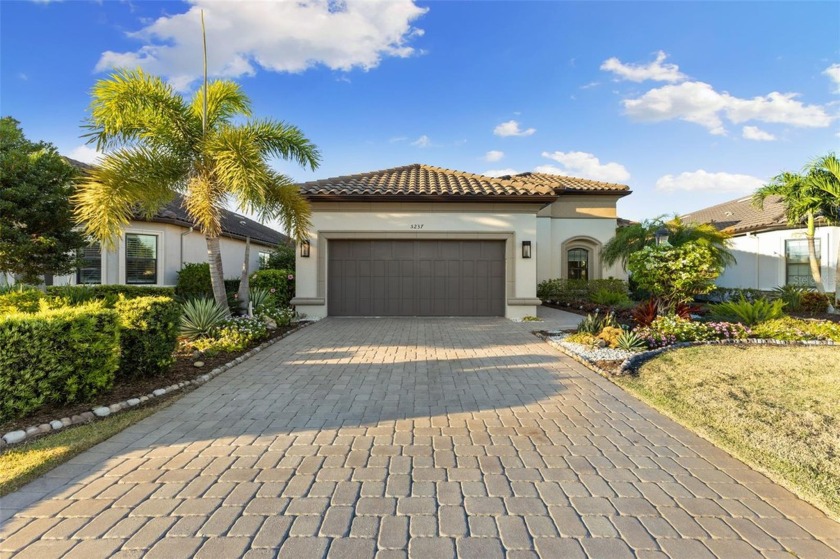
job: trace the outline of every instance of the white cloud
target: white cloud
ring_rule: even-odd
[[[754,126],[744,126],[742,130],[742,134],[743,138],[751,140],[760,141],[771,141],[776,140],[776,137],[772,134]]]
[[[483,160],[490,162],[495,162],[501,160],[504,156],[504,152],[496,150],[491,150],[486,153]]]
[[[422,135],[416,140],[410,143],[412,144],[410,145],[422,148],[428,147],[432,144],[430,138],[426,135]]]
[[[23,81],[28,81],[29,77],[26,73],[21,72],[19,73],[18,74],[18,78]]]
[[[726,92],[718,92],[708,83],[690,81],[675,85],[669,85],[650,90],[637,99],[625,99],[623,103],[627,115],[640,122],[657,122],[677,119],[698,124],[706,128],[711,134],[726,135],[723,117],[736,124],[751,121],[785,124],[800,127],[827,127],[833,119],[820,105],[805,105],[795,97],[799,94],[774,92],[749,99],[738,98]]]
[[[494,135],[505,137],[510,136],[528,136],[532,135],[536,132],[536,128],[521,129],[518,121],[514,120],[509,120],[511,121],[504,122],[496,126],[494,130]]]
[[[492,177],[499,177],[509,175],[516,175],[520,172],[512,168],[505,168],[503,169],[496,169],[484,171],[481,175]]]
[[[563,168],[552,165],[543,165],[535,168],[535,172],[579,177],[608,182],[622,182],[630,179],[630,174],[624,166],[615,162],[611,162],[602,164],[596,156],[590,153],[582,152],[556,152],[543,152],[542,156],[553,160],[561,164]]]
[[[833,82],[834,86],[834,93],[840,94],[840,63],[835,63],[825,69],[822,73],[827,76]]]
[[[655,184],[656,189],[667,192],[684,191],[750,193],[764,185],[765,181],[754,176],[721,172],[708,172],[701,169],[693,172],[683,172],[676,176],[670,174],[660,177]]]
[[[619,79],[627,80],[635,82],[642,82],[648,80],[670,82],[679,82],[687,77],[679,71],[679,67],[675,64],[668,63],[663,64],[668,55],[663,51],[658,51],[655,60],[647,64],[626,64],[621,62],[618,58],[614,57],[607,59],[600,67],[601,70],[612,72]]]
[[[334,70],[349,71],[354,68],[372,69],[385,57],[405,58],[417,52],[408,44],[412,39],[422,35],[423,31],[412,26],[412,22],[429,11],[414,4],[413,0],[304,0],[293,2],[278,0],[254,2],[220,2],[213,0],[190,0],[192,7],[185,13],[162,17],[129,36],[143,41],[144,45],[136,51],[126,52],[105,51],[95,69],[100,72],[117,67],[142,67],[152,73],[165,76],[178,89],[185,90],[201,75],[202,55],[199,10],[204,9],[208,43],[209,72],[212,76],[232,78],[255,75],[257,68],[278,72],[300,72],[319,64]]]
[[[102,156],[102,154],[92,147],[88,145],[81,145],[74,148],[68,153],[64,154],[68,157],[75,160],[90,164],[97,164]]]

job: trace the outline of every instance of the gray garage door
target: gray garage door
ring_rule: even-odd
[[[328,274],[328,313],[333,316],[504,316],[505,270],[505,241],[399,240],[330,240],[329,245]]]

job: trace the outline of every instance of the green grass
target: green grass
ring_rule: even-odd
[[[614,382],[754,467],[761,470],[805,499],[822,508],[836,518],[840,518],[840,374],[840,349],[831,347],[699,346],[665,353],[643,366],[638,375],[614,378]]]
[[[18,489],[22,486],[84,451],[105,440],[170,404],[174,399],[118,414],[92,423],[66,429],[8,449],[0,455],[0,497]]]

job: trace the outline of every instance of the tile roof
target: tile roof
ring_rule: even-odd
[[[250,237],[253,242],[271,246],[289,242],[289,238],[285,235],[255,221],[223,208],[221,218],[222,236],[244,240],[246,237]],[[138,215],[136,220],[172,224],[188,228],[195,225],[189,217],[184,207],[183,198],[177,194],[174,199],[160,210],[150,219],[146,220]],[[65,157],[66,161],[84,173],[92,170],[94,166]]]
[[[533,173],[501,177],[492,177],[458,171],[422,164],[413,164],[389,169],[306,182],[299,185],[303,194],[311,199],[326,197],[338,198],[351,197],[386,197],[461,198],[494,197],[512,199],[539,199],[550,202],[559,194],[565,192],[629,192],[627,185],[618,185],[568,177]]]
[[[762,210],[752,204],[752,196],[748,196],[706,208],[681,216],[684,221],[696,223],[708,223],[713,225],[719,230],[735,234],[783,227],[787,225],[783,204],[779,196],[771,196],[766,199]]]

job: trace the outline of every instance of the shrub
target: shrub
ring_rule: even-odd
[[[263,308],[276,308],[276,304],[273,296],[267,288],[251,288],[249,295],[251,304],[256,315]]]
[[[752,336],[757,338],[787,341],[828,340],[840,342],[840,324],[827,321],[807,320],[787,317],[761,322],[752,329]]]
[[[618,327],[614,314],[610,312],[604,315],[597,313],[587,315],[578,325],[576,329],[576,333],[587,333],[596,336],[606,327]]]
[[[175,289],[175,294],[180,298],[184,300],[202,298],[212,298],[213,296],[209,263],[186,263],[178,273],[178,277]]]
[[[618,338],[625,331],[621,328],[611,326],[607,326],[596,336],[602,340],[610,347],[616,347]]]
[[[733,321],[737,321],[747,325],[752,326],[760,322],[777,318],[783,316],[783,309],[786,303],[780,299],[769,301],[765,299],[758,299],[751,301],[742,298],[738,301],[729,301],[718,304],[711,307],[711,316],[718,319]]]
[[[582,280],[557,278],[543,281],[538,284],[537,297],[545,302],[556,303],[568,303],[592,300],[595,294],[600,292],[602,297],[609,297],[606,293],[622,294],[625,298],[628,292],[627,283],[618,279]]]
[[[210,336],[213,331],[225,322],[227,318],[227,310],[221,307],[212,299],[201,298],[199,299],[191,299],[182,304],[182,314],[180,320],[180,334],[190,339],[195,339]]]
[[[825,313],[832,299],[827,295],[814,291],[809,291],[803,295],[801,301],[800,310],[805,313],[812,315]]]
[[[790,284],[788,285],[776,287],[773,291],[773,296],[785,302],[786,308],[790,311],[799,311],[801,308],[803,296],[810,291],[803,286]]]
[[[267,317],[274,321],[277,326],[289,326],[294,319],[300,316],[295,310],[290,307],[279,308],[275,307],[263,307],[258,314],[262,317]]]
[[[657,317],[648,327],[636,329],[636,333],[647,341],[650,348],[661,347],[679,342],[705,341],[733,339],[742,339],[750,336],[750,330],[741,324],[693,322],[674,315]]]
[[[648,291],[668,309],[672,309],[679,303],[689,302],[697,295],[708,293],[714,289],[714,281],[720,274],[722,269],[715,261],[709,248],[696,242],[688,242],[675,247],[668,245],[648,246],[630,255],[628,262],[628,268],[639,287]]]
[[[578,332],[570,335],[563,340],[569,342],[591,347],[596,345],[598,343],[598,339],[595,335],[588,333]]]
[[[270,269],[255,272],[249,279],[251,288],[263,288],[268,290],[275,299],[275,303],[278,308],[286,307],[290,306],[290,302],[294,295],[295,290],[294,277],[294,273],[287,270],[276,270]]]
[[[18,312],[33,313],[38,311],[40,307],[40,303],[45,297],[44,293],[35,288],[27,286],[19,286],[11,289],[0,295],[0,316]]]
[[[111,308],[119,301],[121,296],[127,299],[152,296],[167,297],[174,297],[175,293],[173,288],[167,287],[128,285],[109,285],[47,286],[47,295],[53,299],[59,299],[65,303],[73,305],[94,301],[102,301],[106,307]]]
[[[107,309],[99,302],[82,306],[48,310],[32,314],[17,313],[0,318],[0,419],[9,420],[30,413],[47,404],[65,404],[85,401],[111,386],[119,364],[118,314],[113,310]]]
[[[615,347],[622,350],[634,352],[641,351],[647,348],[647,344],[644,338],[635,332],[631,331],[623,331],[617,338]]]
[[[155,375],[164,372],[173,361],[173,354],[177,341],[181,311],[179,304],[169,297],[144,297],[132,299],[121,298],[114,307],[120,317],[120,348],[121,352],[119,373],[123,376]]]
[[[641,327],[647,327],[655,320],[659,313],[659,307],[655,299],[650,299],[641,303],[634,308],[631,313],[631,317],[636,324]]]
[[[192,345],[195,349],[211,355],[218,352],[231,352],[244,350],[251,344],[267,337],[267,328],[264,322],[259,318],[237,317],[222,322],[219,326],[213,329],[209,336],[191,341]]]
[[[630,300],[626,293],[611,291],[603,288],[593,292],[589,298],[591,302],[599,305],[610,306],[622,306],[630,303]]]
[[[296,251],[294,246],[284,244],[280,244],[270,255],[266,266],[260,269],[275,269],[288,271],[294,274],[296,267]]]

